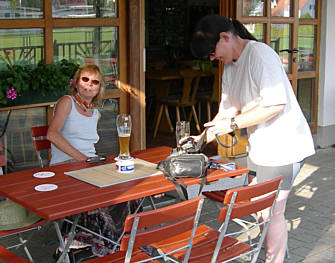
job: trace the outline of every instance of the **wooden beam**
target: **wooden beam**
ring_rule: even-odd
[[[129,78],[130,100],[130,112],[133,122],[132,137],[131,139],[132,151],[145,149],[146,145],[146,138],[145,106],[145,90],[144,55],[145,36],[144,29],[144,0],[129,0],[129,23],[128,27],[129,45]]]
[[[44,53],[44,60],[46,64],[53,64],[53,59],[54,61],[53,54],[53,37],[52,18],[52,5],[51,1],[44,1],[44,8],[45,12],[44,13],[45,21],[44,36],[45,34],[44,41],[44,48],[45,46]]]
[[[128,49],[127,44],[128,46],[127,29],[127,20],[130,20],[130,17],[127,11],[127,1],[119,1],[118,17],[122,17],[118,30],[118,40],[119,44],[118,46],[119,52],[118,56],[119,60],[118,59],[119,75],[119,80],[117,84],[120,90],[119,111],[121,113],[129,113],[129,108],[128,89],[129,91],[128,84]]]

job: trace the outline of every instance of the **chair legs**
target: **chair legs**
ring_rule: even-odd
[[[242,219],[233,219],[235,220],[231,220],[242,227],[242,228],[247,229],[247,225],[249,222],[241,220]],[[290,259],[291,258],[290,256],[288,244],[286,248],[285,257],[286,259]],[[215,206],[218,208],[219,212],[222,207],[222,204],[213,200],[215,202]],[[248,241],[251,246],[251,238],[249,232],[248,234]],[[257,215],[256,214],[252,214],[252,215],[256,220]],[[264,244],[263,243],[262,248],[264,248]],[[209,199],[211,198],[206,197]]]
[[[197,133],[201,133],[201,130],[198,117],[194,106],[192,104],[191,109],[191,111],[189,115],[189,121],[191,121],[193,116],[193,118],[194,118],[197,131],[199,132]]]
[[[163,110],[164,105],[161,105],[159,109],[159,111],[157,117],[156,123],[154,127],[154,131],[153,138],[155,138],[157,134],[158,129],[160,122]]]
[[[174,125],[173,127],[169,114],[168,110],[168,106],[166,105],[164,105],[166,118],[169,126],[170,128],[170,132],[173,133],[174,129]]]
[[[177,122],[181,121],[180,114],[180,110],[179,106],[177,106],[175,107],[176,115],[176,120]]]
[[[171,120],[169,116],[168,107],[167,105],[161,104],[157,117],[156,123],[154,127],[154,131],[153,138],[156,138],[159,126],[162,116],[163,110],[165,110],[165,113],[168,124],[170,128],[170,132],[173,133],[174,129],[173,125],[172,124]]]
[[[17,237],[19,241],[19,243],[8,247],[5,249],[9,249],[16,250],[20,248],[22,248],[30,262],[34,262],[33,258],[29,250],[28,251],[27,243],[30,242],[30,241],[35,233],[35,231],[39,230],[41,227],[39,226],[35,229],[31,230],[28,236],[25,238],[20,234],[22,233],[17,233]],[[1,259],[0,261],[1,263]]]
[[[200,133],[201,133],[201,131],[198,118],[196,112],[194,105],[192,105],[192,112],[195,122],[197,131]]]
[[[153,138],[156,138],[159,126],[162,118],[163,111],[164,109],[166,117],[170,130],[170,132],[173,133],[174,129],[174,125],[173,125],[169,115],[168,106],[168,105],[161,104],[159,110],[154,128]],[[201,133],[201,130],[198,117],[197,118],[197,114],[194,105],[191,106],[191,111],[189,116],[189,120],[190,122],[193,116],[195,122],[196,128],[199,133]],[[180,107],[178,106],[175,107],[176,113],[176,121],[181,121],[180,114]],[[184,107],[182,110],[183,110],[184,113]]]
[[[207,110],[207,121],[211,121],[211,105],[209,101],[206,102]]]
[[[20,242],[23,244],[23,248],[25,252],[25,253],[27,256],[30,262],[34,262],[34,261],[30,252],[27,247],[25,243],[27,242],[22,238],[21,234],[19,237]]]
[[[198,117],[200,123],[201,121],[201,102],[199,99],[198,104]]]

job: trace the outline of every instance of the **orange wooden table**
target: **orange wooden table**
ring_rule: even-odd
[[[63,173],[94,166],[98,164],[88,164],[85,162],[75,162],[41,168],[33,169],[7,174],[0,176],[0,195],[4,196],[14,201],[30,210],[46,220],[53,221],[69,216],[112,205],[173,190],[175,189],[173,183],[166,179],[163,174],[100,188],[67,175]],[[134,157],[155,163],[165,159],[169,155],[171,148],[165,146],[134,152],[130,155]],[[209,169],[207,179],[208,182],[217,180],[223,178],[235,176],[247,173],[247,168],[237,166],[236,171],[226,171]],[[59,187],[55,190],[47,192],[39,192],[34,189],[35,185],[46,184],[55,184]],[[48,178],[41,179],[33,177],[33,174],[40,171],[50,171],[55,172],[55,176]],[[188,178],[183,180],[187,186],[201,183],[201,179]],[[108,156],[107,164],[114,162],[114,156]]]
[[[110,186],[101,188],[95,186],[64,174],[64,172],[91,167],[98,164],[88,164],[83,162],[70,163],[21,171],[0,176],[0,195],[8,198],[23,206],[47,220],[53,220],[103,207],[128,201],[173,190],[175,189],[173,183],[166,179],[163,174]],[[169,154],[172,148],[164,146],[131,153],[131,156],[155,163],[165,159]],[[247,168],[237,166],[236,171],[226,171],[209,169],[207,179],[208,182],[217,180],[223,178],[244,174],[248,172]],[[59,187],[56,190],[48,192],[39,192],[33,189],[35,186],[46,183],[55,184]],[[33,174],[40,171],[51,171],[55,172],[55,176],[48,178],[41,179],[33,177]],[[188,178],[183,180],[187,186],[201,183],[201,179]],[[114,163],[114,156],[109,156],[107,163]]]

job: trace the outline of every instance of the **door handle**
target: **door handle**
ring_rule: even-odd
[[[280,52],[295,53],[299,53],[299,50],[295,48],[291,50],[289,49],[285,49],[278,51]]]

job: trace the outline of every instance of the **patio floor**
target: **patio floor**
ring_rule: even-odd
[[[288,201],[286,213],[287,224],[289,231],[289,243],[290,259],[284,261],[290,263],[302,262],[309,263],[326,263],[335,262],[335,208],[334,204],[335,188],[335,148],[328,148],[326,149],[318,149],[316,154],[308,159],[303,167],[296,180]],[[48,243],[45,245],[45,228],[34,236],[34,241],[30,244],[30,249],[35,259],[35,263],[47,263],[54,262],[52,255],[57,245],[55,241],[56,235],[53,226],[48,231]],[[206,200],[203,212],[201,218],[201,223],[207,224],[212,226],[216,225],[217,210],[212,201]],[[167,143],[167,138],[154,139],[155,145],[159,145],[159,141]],[[240,158],[235,161],[243,166],[245,163],[245,158]],[[264,262],[264,253],[261,253],[260,262]],[[171,135],[167,135],[170,139],[170,146],[173,146]],[[1,240],[1,245],[10,241],[8,240]],[[23,251],[18,251],[18,254],[23,255]]]

